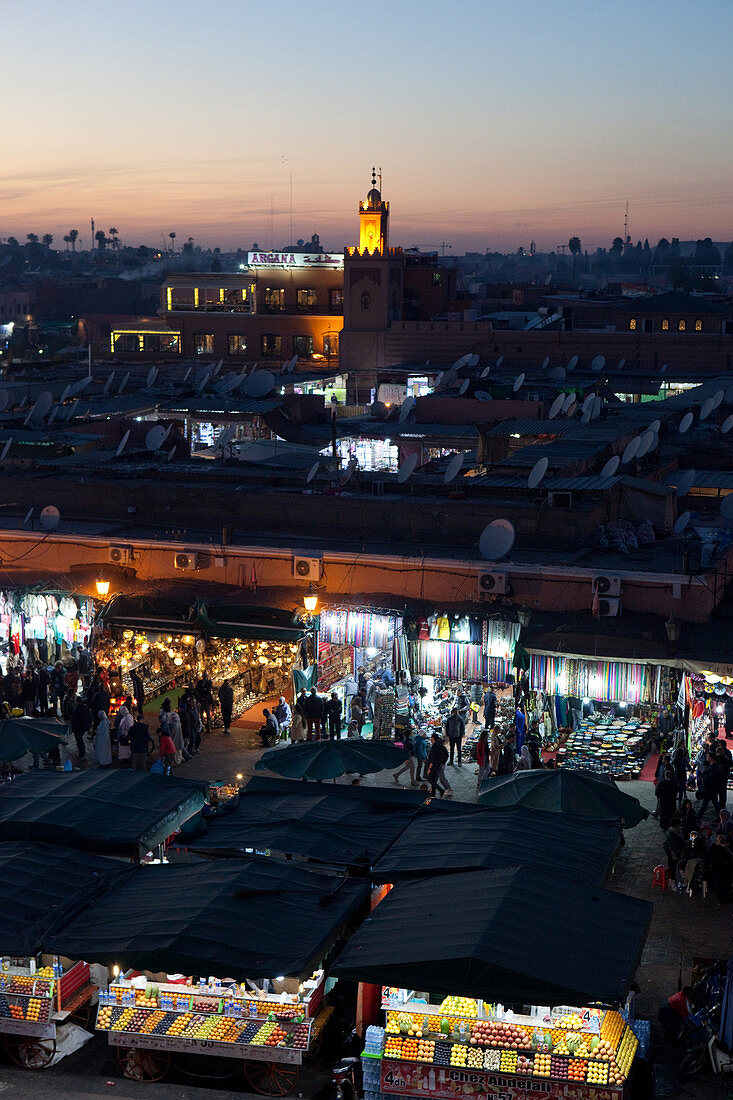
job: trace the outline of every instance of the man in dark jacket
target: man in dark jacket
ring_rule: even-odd
[[[277,740],[279,735],[279,730],[277,720],[267,707],[263,709],[264,722],[258,731],[263,747],[267,748]]]
[[[315,740],[321,740],[324,711],[324,704],[322,699],[318,695],[315,687],[312,687],[305,701],[305,712],[308,731],[307,736],[307,740],[313,740],[315,735]]]
[[[433,798],[440,787],[440,796],[444,797],[445,793],[453,794],[445,776],[444,770],[448,757],[448,752],[440,735],[435,732],[430,739],[432,743],[428,755],[426,776],[431,785],[431,793]],[[446,785],[441,787],[441,780]]]
[[[704,765],[698,772],[698,797],[702,798],[702,802],[697,815],[701,821],[711,801],[717,814],[719,807],[719,793],[722,780],[722,769],[711,751],[708,755]]]
[[[719,770],[717,775],[718,781],[718,810],[725,809],[727,800],[727,788],[730,772],[733,765],[733,756],[730,751],[722,740],[715,741],[715,750],[716,762]]]
[[[145,693],[143,681],[137,669],[132,669],[130,676],[139,719],[143,719],[143,714],[145,697]]]
[[[462,764],[461,754],[462,748],[462,740],[465,734],[465,724],[464,720],[459,713],[457,706],[454,706],[445,724],[445,728],[449,743],[450,749],[450,765],[454,765],[454,755],[457,755],[457,766],[461,768]]]
[[[79,760],[82,761],[86,758],[86,752],[84,740],[84,735],[91,731],[92,723],[92,715],[91,710],[84,699],[82,698],[76,704],[71,714],[71,728],[75,738],[78,750]]]
[[[213,704],[213,684],[207,672],[204,672],[202,678],[196,683],[195,690],[196,698],[198,702],[202,724],[206,724],[207,732],[211,733],[211,724]]]
[[[38,693],[39,709],[42,717],[46,717],[49,707],[49,692],[51,681],[49,670],[40,660],[36,664],[36,670],[38,678]]]
[[[326,704],[325,710],[328,723],[329,735],[330,739],[340,739],[341,729],[342,704],[336,692],[332,692],[329,700]]]
[[[515,736],[513,732],[509,732],[506,737],[500,752],[497,774],[502,775],[513,774],[515,766]]]
[[[147,754],[155,748],[147,725],[138,719],[130,728],[129,735],[131,754],[131,766],[133,770],[147,771]]]
[[[224,680],[218,691],[218,695],[225,735],[229,735],[233,712],[233,690],[229,680]]]
[[[484,714],[484,726],[490,729],[495,725],[496,715],[497,697],[490,684],[483,698]]]

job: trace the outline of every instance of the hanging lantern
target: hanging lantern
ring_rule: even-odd
[[[176,655],[174,650],[169,648],[168,653],[169,658],[173,659]]]
[[[141,645],[141,650],[143,653],[147,653],[150,647],[149,643],[146,641]]]
[[[183,665],[183,658],[179,656],[174,659],[174,665],[179,666]]]
[[[127,641],[131,640],[134,636],[134,632],[130,629],[128,629],[123,631],[123,639]]]

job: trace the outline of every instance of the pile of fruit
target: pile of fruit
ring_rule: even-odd
[[[568,1079],[575,1081],[584,1081],[588,1064],[586,1060],[577,1058],[572,1058],[569,1063],[568,1070]]]
[[[12,1019],[20,1020],[24,1019],[24,1012],[22,1006],[14,1004],[10,1004],[10,1011]]]
[[[267,1021],[261,1025],[251,1041],[252,1045],[265,1045],[267,1041],[277,1026],[273,1021]]]
[[[616,1065],[618,1069],[624,1076],[628,1076],[629,1071],[638,1047],[638,1040],[631,1028],[627,1027],[624,1032],[623,1036],[616,1055]]]
[[[615,1049],[626,1025],[621,1014],[612,1010],[606,1012],[601,1025],[600,1033],[601,1039],[605,1040],[612,1044]]]
[[[499,1051],[495,1049],[490,1049],[485,1052],[484,1061],[484,1069],[498,1071],[500,1066],[500,1060],[501,1056]]]
[[[120,1014],[110,1026],[110,1031],[120,1032],[128,1029],[134,1015],[135,1010],[131,1008],[124,1008]]]
[[[36,997],[32,997],[29,1002],[26,1013],[26,1019],[33,1021],[40,1021],[44,1022],[48,1020],[50,1007],[48,999],[43,999]]]
[[[596,1041],[594,1037],[589,1044],[589,1057],[593,1059],[607,1062],[612,1060],[615,1056],[615,1045],[607,1040],[603,1039]]]
[[[0,994],[0,1018],[10,1018],[11,1016],[10,1008],[9,1003],[6,996]]]
[[[418,1039],[414,1037],[411,1037],[404,1040],[400,1054],[401,1059],[412,1061],[417,1061],[418,1045]]]
[[[468,1048],[467,1066],[470,1068],[483,1068],[483,1064],[484,1052],[480,1049],[476,1047]]]
[[[255,1020],[251,1020],[246,1023],[242,1032],[237,1036],[237,1042],[249,1044],[261,1025],[259,1021]]]
[[[468,1048],[461,1044],[453,1044],[450,1054],[450,1066],[466,1067],[467,1055]]]
[[[504,1073],[514,1073],[517,1065],[517,1055],[516,1051],[502,1050],[500,1056],[500,1071]]]
[[[440,1066],[448,1066],[450,1062],[451,1044],[444,1042],[435,1042],[435,1049],[434,1064]]]
[[[524,1055],[519,1055],[517,1061],[516,1072],[520,1075],[531,1075],[533,1072],[534,1063],[532,1059],[527,1057]]]
[[[158,987],[155,985],[149,985],[142,989],[135,989],[135,1005],[148,1008],[157,1008],[158,1002]]]
[[[556,1079],[568,1079],[568,1060],[562,1057],[557,1057],[553,1054],[551,1058],[551,1076]]]
[[[35,980],[35,976],[19,975],[13,975],[11,979],[8,991],[12,993],[30,994]]]
[[[445,1015],[452,1016],[461,1019],[467,1019],[476,1018],[477,1014],[477,1008],[476,1001],[469,998],[450,996],[445,998],[439,1007],[441,1013]]]
[[[534,1057],[534,1066],[533,1075],[539,1077],[549,1077],[551,1072],[551,1055],[548,1053],[543,1053],[537,1052]]]
[[[386,1039],[385,1043],[384,1058],[400,1058],[402,1046],[403,1041],[401,1037],[389,1036]]]
[[[598,1084],[605,1085],[608,1081],[608,1067],[605,1063],[599,1062],[598,1063],[590,1062],[588,1064],[586,1080],[588,1084]]]
[[[555,1027],[576,1031],[581,1031],[583,1027],[583,1023],[579,1015],[575,1013],[560,1016],[555,1022]]]
[[[307,1024],[297,1024],[295,1027],[291,1037],[292,1039],[292,1046],[296,1049],[306,1050],[308,1046],[309,1029]]]
[[[199,1013],[214,1013],[218,1012],[219,1004],[219,999],[194,997],[192,1004],[192,1011]]]
[[[435,1042],[427,1039],[419,1039],[417,1042],[417,1051],[416,1060],[424,1062],[432,1063],[435,1052]]]
[[[471,1044],[486,1046],[504,1047],[517,1050],[529,1050],[531,1046],[529,1034],[525,1028],[506,1023],[502,1023],[494,1021],[478,1021],[471,1025]]]

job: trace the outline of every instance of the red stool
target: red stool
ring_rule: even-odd
[[[669,879],[669,870],[667,866],[663,865],[659,865],[654,868],[653,877],[652,888],[659,885],[663,891],[666,891]]]

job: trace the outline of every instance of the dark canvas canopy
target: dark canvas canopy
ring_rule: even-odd
[[[620,840],[618,825],[605,822],[580,822],[569,816],[525,809],[495,810],[473,808],[472,812],[454,816],[447,820],[440,814],[422,812],[409,824],[376,864],[373,874],[377,881],[392,882],[402,878],[425,874],[494,867],[530,866],[583,880],[591,884],[600,884],[605,878]]]
[[[2,904],[0,915],[0,954],[18,956],[34,955],[41,949],[47,935],[75,917],[108,886],[129,873],[129,866],[109,858],[42,844],[8,843],[0,845],[0,897]]]
[[[152,631],[200,632],[217,637],[250,639],[267,641],[296,642],[305,636],[304,628],[293,623],[292,612],[279,608],[224,604],[208,604],[203,598],[192,601],[164,598],[153,598],[117,594],[109,600],[99,614],[105,625]]]
[[[386,851],[410,822],[417,810],[414,800],[384,799],[385,791],[373,788],[357,788],[275,780],[274,789],[253,789],[253,780],[245,790],[237,807],[232,813],[207,818],[206,832],[192,840],[179,839],[186,847],[203,852],[231,853],[247,849],[302,856],[310,860],[344,866],[368,868]]]
[[[370,898],[367,884],[339,875],[318,874],[281,863],[224,859],[183,864],[141,866],[131,871],[123,881],[100,897],[83,915],[48,940],[47,949],[75,958],[156,972],[227,975],[235,979],[309,975]]]
[[[652,904],[531,868],[508,868],[500,870],[468,872],[407,881],[397,884],[369,916],[331,968],[333,974],[370,983],[427,991],[439,998],[452,994],[522,1005],[586,1004],[590,1001],[614,1002],[624,999],[638,964],[652,914]]]
[[[614,781],[609,777],[563,767],[555,770],[543,769],[516,772],[510,775],[487,778],[481,788],[479,803],[496,808],[518,806],[583,817],[618,821],[626,827],[632,827],[648,816],[648,811],[642,807],[637,799],[619,790]]]
[[[332,779],[345,774],[371,774],[382,770],[399,768],[405,761],[404,752],[396,747],[393,742],[385,740],[364,740],[359,737],[340,740],[324,739],[278,747],[266,751],[255,766],[256,770],[269,770],[288,778],[320,780]]]
[[[65,773],[47,772],[30,773],[0,786],[0,840],[17,840],[47,842],[90,851],[135,855],[140,848],[148,850],[178,830],[183,823],[203,807],[207,783],[132,771],[89,770],[84,772]]]

